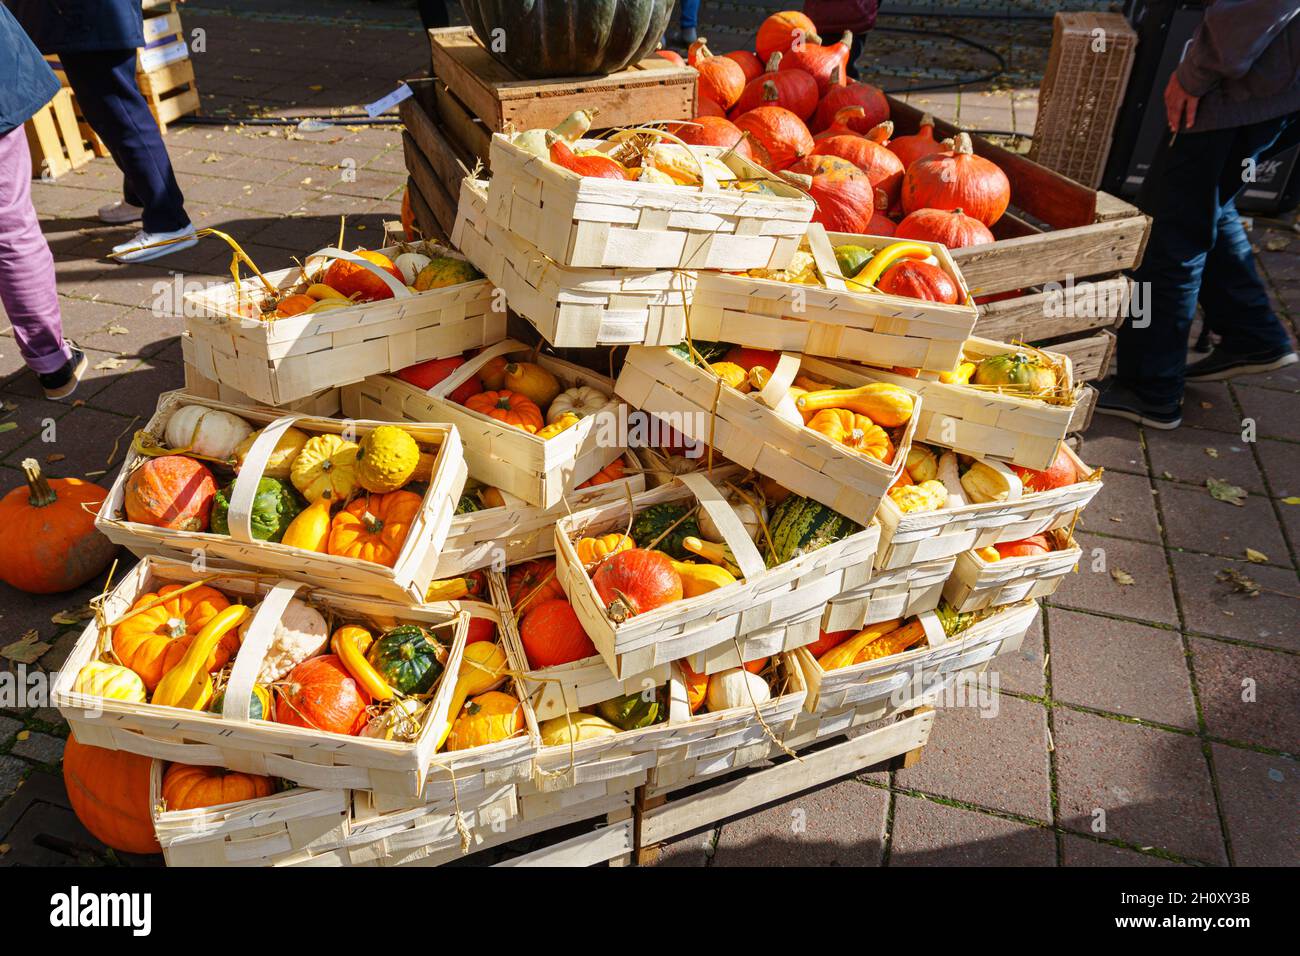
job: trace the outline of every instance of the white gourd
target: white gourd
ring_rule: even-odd
[[[762,524],[758,511],[750,504],[738,495],[732,495],[727,499],[752,540],[757,541],[761,533]],[[724,537],[709,513],[702,508],[697,514],[697,522],[703,539],[717,543],[723,543]]]
[[[296,665],[322,652],[329,641],[329,631],[325,620],[319,612],[298,598],[294,598],[289,601],[281,618],[274,627],[272,640],[263,660],[256,683],[269,684],[289,673]],[[256,607],[240,626],[240,641],[244,640],[247,629],[256,616]]]
[[[550,404],[547,415],[547,424],[556,423],[565,413],[571,413],[583,418],[596,414],[611,401],[608,395],[591,386],[576,386],[562,391]]]
[[[771,692],[766,680],[742,668],[732,668],[711,675],[708,680],[705,704],[708,711],[715,712],[741,707],[751,707],[765,703],[771,698]]]
[[[399,254],[393,261],[394,265],[401,273],[405,284],[409,286],[413,285],[421,270],[431,263],[431,258],[423,254],[412,252]]]
[[[361,730],[360,737],[405,741],[414,740],[420,729],[419,715],[424,706],[420,701],[413,697],[408,697],[398,701],[383,713],[373,719]]]
[[[241,418],[228,412],[199,405],[185,405],[175,410],[167,421],[164,432],[164,442],[170,449],[185,449],[197,455],[220,460],[228,460],[232,458],[237,447],[253,430],[252,426]]]
[[[941,455],[938,460],[937,476],[948,492],[948,497],[943,507],[950,509],[964,507],[967,503],[962,484],[959,478],[956,454],[950,451]]]

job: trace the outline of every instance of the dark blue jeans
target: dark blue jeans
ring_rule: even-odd
[[[136,50],[63,52],[59,58],[87,122],[104,142],[124,177],[124,200],[143,209],[142,223],[145,230],[152,233],[180,230],[189,224],[181,192],[159,129],[136,82]]]
[[[694,29],[698,27],[698,15],[700,4],[700,0],[679,0],[679,25],[681,30]]]
[[[1189,332],[1199,297],[1208,327],[1221,337],[1220,347],[1233,354],[1249,355],[1273,352],[1289,346],[1290,338],[1271,307],[1233,200],[1244,186],[1243,169],[1269,148],[1297,115],[1232,129],[1178,134],[1172,146],[1165,140],[1139,193],[1137,205],[1154,219],[1143,260],[1131,277],[1143,285],[1134,298],[1145,306],[1146,318],[1131,315],[1119,332],[1117,378],[1151,404],[1170,407],[1182,401]]]

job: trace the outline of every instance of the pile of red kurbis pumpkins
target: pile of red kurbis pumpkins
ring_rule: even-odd
[[[937,241],[953,249],[994,241],[989,228],[1004,214],[1010,200],[1010,181],[996,164],[975,154],[965,133],[941,142],[935,139],[933,119],[925,116],[917,133],[894,138],[888,99],[880,88],[847,78],[851,34],[824,45],[811,20],[799,11],[782,11],[769,16],[757,31],[755,51],[737,50],[715,56],[702,39],[691,46],[686,61],[699,72],[697,119],[672,131],[691,144],[729,147],[807,191],[819,206],[813,218],[831,231]]]

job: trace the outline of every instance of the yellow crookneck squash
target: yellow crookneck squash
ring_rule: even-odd
[[[448,713],[448,723],[436,748],[440,749],[446,741],[467,700],[494,690],[506,680],[507,659],[504,651],[500,645],[490,641],[478,641],[465,647],[461,664]]]
[[[872,383],[855,388],[840,388],[812,391],[796,399],[796,406],[802,411],[817,411],[836,408],[845,409],[867,416],[871,421],[885,428],[894,428],[905,424],[911,419],[914,408],[914,400],[906,391],[898,386],[885,383]]]
[[[288,546],[319,553],[326,553],[331,521],[332,494],[327,488],[321,495],[291,521],[280,542]]]
[[[213,696],[212,678],[205,668],[209,656],[226,634],[239,626],[251,612],[246,605],[230,605],[213,617],[195,637],[179,663],[165,674],[153,693],[152,703],[162,706],[170,706],[193,710],[203,710]]]

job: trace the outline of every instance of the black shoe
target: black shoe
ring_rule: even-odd
[[[1221,348],[1215,348],[1207,357],[1188,366],[1185,372],[1185,380],[1193,382],[1201,382],[1225,380],[1238,376],[1268,372],[1297,362],[1297,354],[1289,348],[1268,353],[1258,353],[1251,355],[1239,355],[1228,352]]]
[[[1113,378],[1100,385],[1101,390],[1095,408],[1096,413],[1122,418],[1149,427],[1162,430],[1172,430],[1180,426],[1182,421],[1179,406],[1160,406],[1149,404],[1128,387]]]
[[[58,400],[68,397],[74,393],[88,366],[88,359],[84,352],[74,344],[69,342],[71,357],[65,365],[57,371],[38,375],[38,379],[47,399]]]

